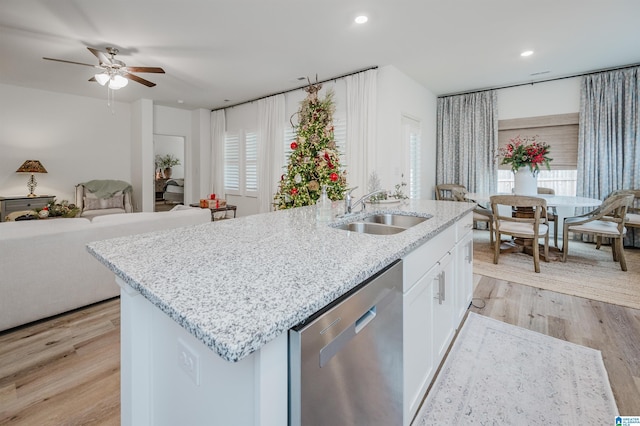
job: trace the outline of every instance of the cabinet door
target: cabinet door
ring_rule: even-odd
[[[439,273],[433,278],[431,290],[433,307],[432,311],[433,319],[433,355],[434,359],[437,364],[441,361],[445,354],[457,326],[457,321],[454,325],[455,287],[455,273],[454,250],[448,252],[439,262]]]
[[[404,423],[408,424],[416,413],[434,373],[432,342],[432,293],[433,283],[439,280],[440,269],[437,264],[423,276],[404,296],[403,334],[404,386]]]
[[[457,319],[455,323],[457,329],[471,302],[473,290],[473,232],[468,232],[456,246],[456,286],[455,284],[456,299],[455,308],[457,312]]]

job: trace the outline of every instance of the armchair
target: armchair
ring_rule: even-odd
[[[611,245],[613,260],[620,263],[622,271],[627,271],[626,260],[624,256],[623,239],[626,232],[625,224],[627,219],[627,211],[628,207],[633,201],[635,195],[627,193],[614,194],[605,199],[601,205],[591,212],[579,216],[566,218],[564,220],[563,235],[562,261],[565,263],[568,251],[568,236],[569,232],[595,235],[598,239],[604,237],[610,238],[613,240]]]
[[[94,180],[76,185],[76,205],[81,211],[80,216],[89,218],[90,219],[96,216],[103,215],[121,213],[129,213],[133,212],[132,200],[131,196],[132,192],[132,188],[130,184],[124,181],[118,180]]]
[[[546,200],[541,198],[515,195],[495,195],[491,197],[491,205],[495,221],[494,226],[495,231],[494,256],[494,264],[498,264],[501,241],[501,234],[505,234],[522,239],[532,239],[534,267],[535,272],[540,273],[539,256],[539,239],[544,237],[544,258],[548,263],[548,251],[549,229],[547,218],[547,207]],[[523,217],[501,214],[499,206],[508,206],[510,213],[513,207],[528,208],[533,210],[533,217],[529,217],[530,215]]]

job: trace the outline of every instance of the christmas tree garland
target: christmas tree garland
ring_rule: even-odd
[[[278,192],[274,196],[274,203],[278,209],[283,209],[311,205],[315,204],[321,193],[322,187],[326,185],[328,197],[332,200],[338,200],[343,199],[346,186],[346,171],[341,169],[339,155],[334,138],[333,115],[335,108],[332,91],[328,91],[324,99],[320,100],[317,92],[322,88],[322,84],[311,84],[305,89],[309,95],[302,101],[297,113],[298,119],[298,124],[294,126],[297,136],[296,140],[291,142],[291,152],[285,174],[281,176]]]

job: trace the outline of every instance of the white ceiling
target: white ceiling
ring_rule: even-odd
[[[640,63],[640,1],[632,0],[233,0],[0,0],[0,83],[106,99],[106,88],[87,81],[95,72],[93,68],[42,60],[43,56],[97,65],[97,60],[85,47],[103,49],[108,45],[120,49],[119,59],[132,66],[161,66],[167,74],[138,74],[158,84],[151,88],[133,82],[116,93],[116,100],[129,102],[145,97],[159,104],[187,108],[218,108],[305,85],[298,77],[327,79],[372,66],[393,65],[438,95],[548,79],[589,71]],[[370,22],[359,26],[352,21],[357,14],[368,14]],[[536,53],[524,59],[518,55],[529,48]]]

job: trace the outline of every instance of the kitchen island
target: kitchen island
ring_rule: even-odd
[[[361,234],[316,224],[314,208],[299,208],[195,226],[91,243],[88,250],[112,271],[122,289],[122,424],[287,424],[287,331],[398,259],[403,258],[446,229],[451,228],[474,208],[474,204],[421,200],[411,200],[385,210],[431,218],[396,235],[375,235]],[[369,205],[369,213],[381,209]],[[357,215],[337,221],[355,220]]]

